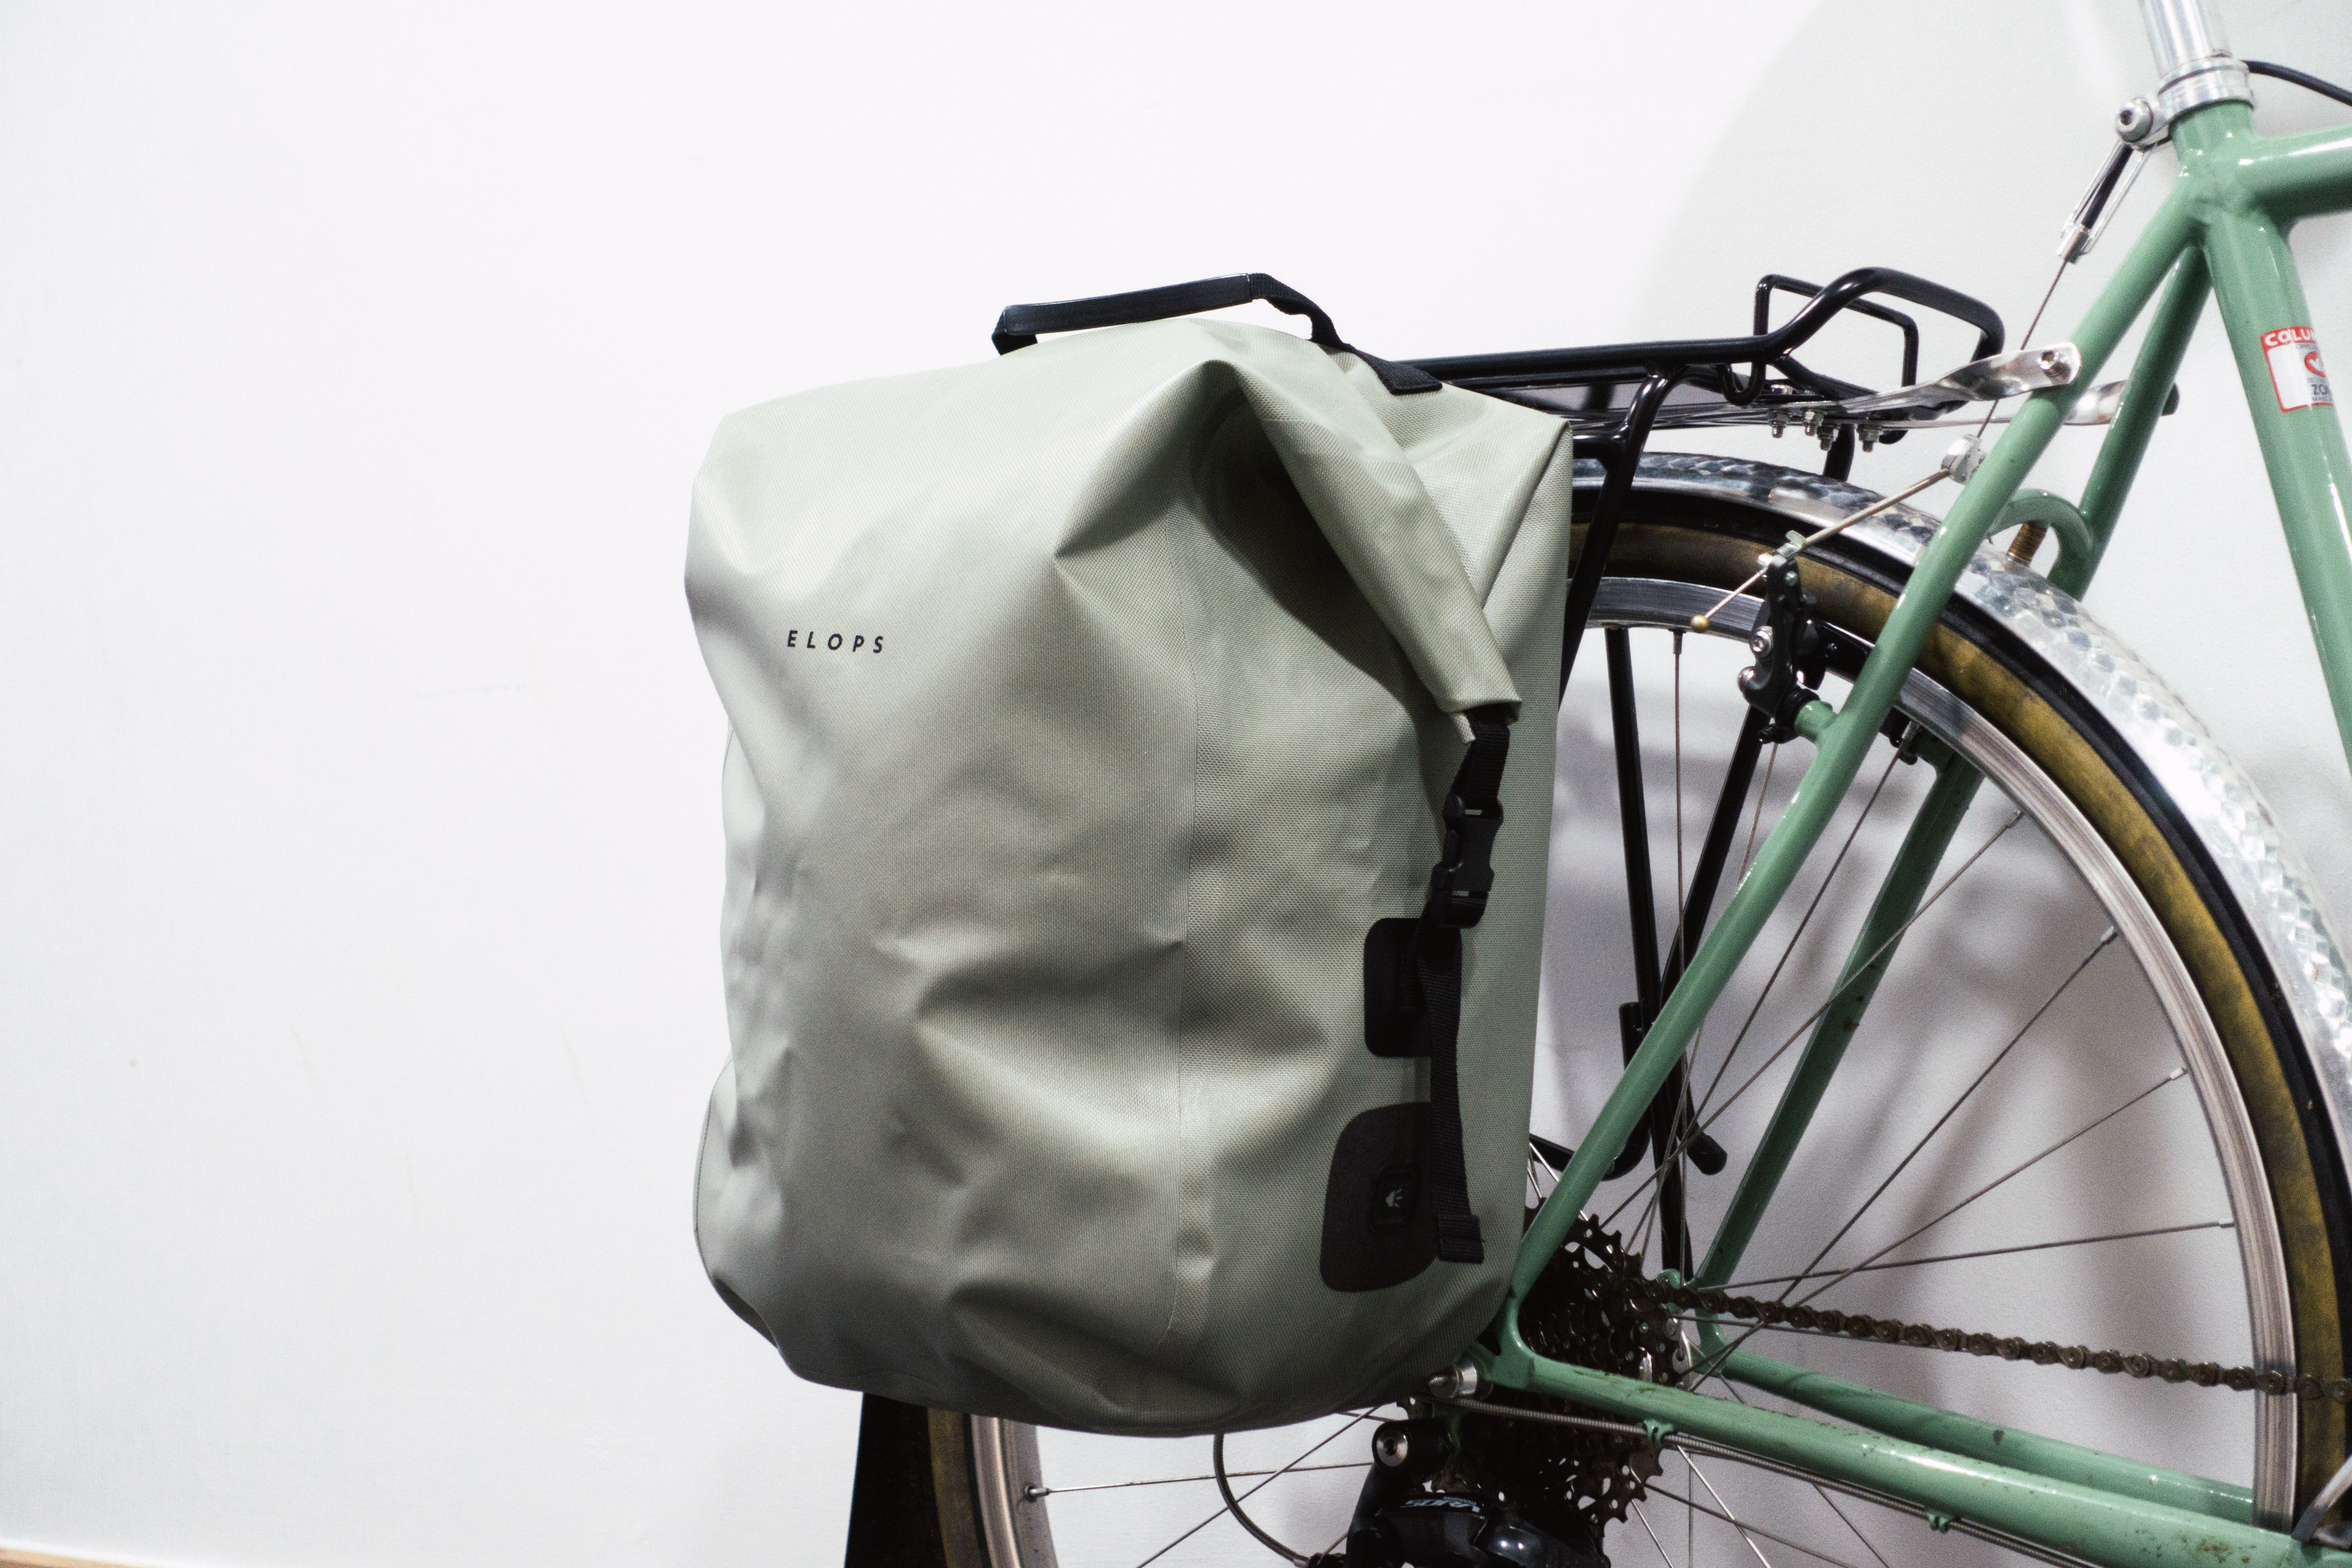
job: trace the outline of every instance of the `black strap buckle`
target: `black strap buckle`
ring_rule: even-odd
[[[1448,795],[1443,809],[1445,834],[1440,860],[1432,872],[1426,917],[1439,924],[1463,930],[1476,926],[1482,919],[1495,879],[1491,855],[1505,816],[1498,799],[1475,807],[1466,804],[1458,793]]]
[[[1506,709],[1482,708],[1463,715],[1473,739],[1442,807],[1444,836],[1440,859],[1432,871],[1429,895],[1422,919],[1428,923],[1463,931],[1480,922],[1495,879],[1491,857],[1505,816],[1498,791],[1508,748],[1510,716]]]

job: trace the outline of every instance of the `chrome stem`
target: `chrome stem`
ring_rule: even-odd
[[[2168,81],[2189,65],[2216,57],[2229,57],[2230,49],[2217,16],[2207,0],[2140,0],[2144,24],[2160,75]]]

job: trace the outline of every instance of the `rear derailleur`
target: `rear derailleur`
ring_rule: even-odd
[[[1592,1545],[1564,1541],[1528,1521],[1517,1507],[1487,1489],[1451,1485],[1459,1451],[1445,1419],[1425,1415],[1381,1424],[1372,1441],[1373,1465],[1359,1500],[1343,1554],[1316,1560],[1333,1568],[1606,1568],[1608,1560]]]

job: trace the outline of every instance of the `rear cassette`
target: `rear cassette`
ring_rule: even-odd
[[[1513,1504],[1528,1521],[1563,1540],[1586,1543],[1598,1555],[1606,1525],[1622,1520],[1658,1470],[1657,1447],[1634,1435],[1474,1415],[1462,1423],[1462,1450],[1455,1461],[1460,1483]],[[1664,1308],[1640,1301],[1624,1287],[1641,1279],[1640,1263],[1591,1215],[1580,1215],[1562,1247],[1521,1305],[1520,1331],[1531,1350],[1554,1360],[1662,1383],[1676,1382],[1684,1352],[1674,1319]],[[1598,1415],[1560,1400],[1496,1388],[1482,1397],[1485,1403],[1560,1414]]]

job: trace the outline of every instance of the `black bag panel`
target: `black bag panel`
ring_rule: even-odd
[[[1423,1027],[1425,1011],[1412,954],[1412,942],[1421,924],[1415,917],[1398,917],[1375,921],[1366,933],[1364,948],[1365,995],[1365,1043],[1373,1056],[1395,1058],[1425,1057],[1431,1050]]]
[[[1429,1152],[1432,1140],[1432,1107],[1423,1100],[1379,1107],[1352,1118],[1337,1141],[1327,1186],[1320,1257],[1320,1278],[1334,1291],[1359,1292],[1385,1289],[1412,1279],[1430,1267],[1437,1257],[1437,1226],[1428,1185]]]

